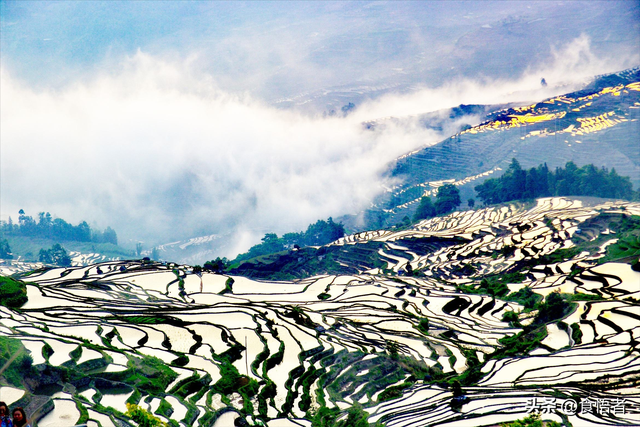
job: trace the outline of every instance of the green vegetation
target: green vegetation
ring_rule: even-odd
[[[368,427],[368,413],[357,403],[345,412],[325,407],[324,392],[334,401],[343,401],[347,395],[355,401],[370,399],[378,392],[378,402],[399,398],[419,381],[449,386],[455,397],[464,397],[462,388],[477,383],[483,374],[477,350],[460,347],[468,368],[462,373],[442,374],[440,364],[430,367],[422,361],[406,355],[406,344],[388,340],[383,353],[375,353],[385,342],[362,340],[357,343],[361,351],[341,351],[336,354],[321,347],[299,353],[300,365],[292,369],[284,386],[287,397],[278,416],[291,416],[294,403],[300,393],[299,406],[316,427]],[[160,419],[136,405],[144,399],[160,398],[162,402],[155,413],[169,418],[174,410],[164,396],[173,395],[180,399],[188,410],[184,423],[191,425],[197,416],[195,402],[206,396],[209,405],[214,394],[221,394],[223,403],[229,406],[229,394],[240,393],[244,406],[239,412],[266,420],[280,386],[267,378],[268,371],[284,360],[284,342],[280,341],[279,351],[272,355],[260,329],[266,324],[276,340],[278,331],[266,313],[256,312],[253,319],[262,318],[267,322],[256,323],[264,348],[260,354],[250,353],[224,330],[221,337],[229,347],[225,353],[212,355],[220,371],[220,378],[211,386],[211,376],[195,374],[166,389],[178,376],[165,362],[152,357],[130,357],[125,371],[110,372],[76,365],[85,347],[90,348],[86,341],[69,352],[72,361],[56,367],[45,364],[47,371],[42,376],[56,383],[94,387],[97,382],[125,384],[135,389],[128,402],[126,415],[143,427],[167,426]],[[507,284],[524,282],[529,264],[515,263],[505,273],[480,276],[479,262],[472,262],[462,263],[456,273],[474,278],[474,284],[457,286],[463,292],[493,296],[482,301],[456,296],[442,309],[447,313],[464,310],[471,305],[481,313],[504,308],[504,301],[518,302],[528,310],[539,310],[531,325],[521,326],[518,312],[505,311],[502,320],[522,329],[520,333],[500,339],[501,347],[486,359],[525,356],[546,338],[546,325],[554,321],[578,343],[583,339],[579,324],[562,322],[576,301],[593,301],[603,299],[600,295],[551,293],[544,299],[526,286],[510,294]],[[216,258],[193,270],[195,274],[205,270],[221,273],[232,271],[259,272],[274,278],[298,277],[315,272],[357,271],[384,263],[385,258],[378,253],[382,247],[387,254],[401,256],[407,254],[382,242],[370,242],[342,247],[300,248],[298,244],[312,229],[311,225],[306,233],[292,233],[279,238],[274,234],[267,234],[255,257],[242,260],[231,268],[227,259]],[[437,360],[445,352],[453,366],[457,359],[450,350],[433,343],[439,340],[448,340],[457,345],[456,331],[449,329],[442,333],[442,323],[433,317],[433,326],[417,307],[406,295],[400,310],[395,307],[386,309],[413,323],[415,330],[402,332],[415,338],[420,336],[416,330],[428,338],[430,329],[436,340],[424,338],[426,345],[432,345],[432,359]],[[612,259],[637,258],[640,218],[615,213],[613,217],[601,217],[590,225],[596,228],[608,218],[612,224],[608,228],[618,231],[609,238],[619,238],[620,246],[610,245]],[[102,319],[146,325],[165,324],[184,326],[190,323],[157,313],[156,311],[118,311],[127,315],[102,317]],[[599,239],[590,234],[577,242],[575,248],[561,249],[533,261],[539,264],[553,263],[572,258]],[[313,321],[308,306],[285,306],[286,312],[276,313],[320,334],[327,332]],[[454,239],[432,238],[408,239],[397,242],[421,254],[454,244]],[[455,186],[442,191],[443,202],[434,206],[428,198],[424,203],[430,216],[455,207]],[[26,299],[26,285],[7,277],[15,283],[0,288],[3,304],[22,292]],[[251,362],[251,370],[263,379],[260,383],[240,372],[233,364],[249,353],[256,358]],[[403,284],[394,297],[402,301],[404,294],[416,296],[416,290],[424,292],[407,279],[390,276],[387,280]],[[31,357],[15,359],[5,377],[13,376],[12,385],[21,383],[14,366],[33,371]],[[15,351],[25,351],[0,337],[0,367]],[[340,318],[330,329],[339,337],[351,333],[344,325],[360,326],[359,321]],[[503,426],[542,426],[539,416],[532,416]],[[179,288],[184,291],[184,269],[170,266]],[[169,365],[186,366],[190,357],[174,350],[175,358]],[[105,345],[111,347],[112,339],[119,337],[116,328],[103,335]],[[81,414],[80,423],[87,420],[87,410],[78,398],[76,404]],[[492,253],[507,256],[515,251],[515,246],[507,246]],[[210,425],[219,413],[207,412],[200,420]],[[331,298],[331,289],[329,285],[316,297],[322,301]],[[233,279],[227,278],[222,294],[233,292]],[[342,228],[330,219],[321,229]],[[451,283],[436,275],[435,280],[450,290]],[[47,360],[54,352],[48,344],[42,348]],[[192,331],[197,342],[190,353],[202,345],[202,338]],[[406,262],[407,275],[419,274]],[[101,395],[99,390],[93,397],[98,409]],[[282,249],[274,254],[260,254],[275,247]],[[171,350],[166,337],[162,345]],[[112,416],[117,412],[112,409],[106,409]],[[177,425],[176,420],[170,420],[168,425]],[[570,274],[579,274],[578,268]]]
[[[413,216],[413,221],[416,222],[425,219],[431,218],[437,215],[443,215],[452,212],[461,204],[460,193],[457,187],[451,184],[446,184],[439,187],[436,196],[435,204],[432,202],[430,197],[425,196],[421,197],[420,202]]]
[[[170,323],[170,319],[168,317],[154,316],[110,316],[105,319],[110,320],[118,320],[134,324],[155,324]]]
[[[394,342],[387,342],[387,353],[377,353],[375,358],[363,360],[368,354],[360,351],[352,352],[341,351],[337,353],[328,355],[320,360],[325,371],[320,377],[319,381],[321,388],[327,392],[332,400],[340,400],[349,395],[356,400],[366,395],[370,398],[379,390],[384,390],[378,397],[378,401],[393,399],[402,395],[402,391],[421,380],[427,382],[443,379],[442,371],[435,367],[429,367],[422,361],[400,353],[398,344]],[[368,370],[367,375],[356,375],[360,372]],[[354,394],[356,389],[360,390]]]
[[[7,221],[0,221],[0,259],[10,259],[20,257],[21,260],[32,261],[38,261],[39,251],[57,244],[62,244],[66,249],[86,253],[98,253],[111,257],[131,257],[133,253],[117,246],[118,241],[116,233],[112,228],[108,227],[103,231],[92,229],[84,220],[75,226],[59,218],[52,218],[51,213],[39,212],[37,220],[20,210],[18,223],[14,223],[10,217]]]
[[[430,197],[426,196],[422,196],[420,200],[418,207],[415,212],[413,217],[413,221],[416,222],[425,219],[431,218],[436,216],[436,211],[435,207],[432,202]]]
[[[437,215],[447,214],[454,211],[457,207],[461,204],[460,193],[456,186],[452,184],[446,184],[439,187],[436,197],[435,207]]]
[[[347,417],[341,421],[336,421],[336,418],[340,415],[340,411],[336,408],[329,409],[325,406],[320,407],[317,411],[311,414],[312,427],[384,427],[384,424],[380,422],[376,422],[375,424],[370,424],[367,419],[369,415],[362,407],[362,406],[357,403],[346,409]]]
[[[348,415],[346,419],[340,422],[336,423],[336,427],[369,427],[368,418],[368,414],[364,411],[360,405],[354,405],[347,410]]]
[[[15,225],[10,217],[8,221],[0,221],[0,230],[3,235],[10,235],[43,238],[60,241],[72,241],[102,243],[110,243],[117,246],[117,237],[116,233],[112,228],[108,227],[102,232],[98,230],[92,230],[86,221],[82,221],[76,226],[71,225],[62,219],[58,218],[53,219],[49,212],[39,212],[37,223],[32,217],[25,214],[24,210],[19,211],[19,223]]]
[[[499,427],[562,427],[562,425],[555,421],[542,421],[540,414],[532,414],[522,419],[511,422],[505,423],[501,423]]]
[[[504,337],[499,340],[500,344],[504,346],[492,353],[491,357],[496,359],[507,357],[526,355],[533,350],[546,338],[547,334],[546,328],[538,328],[537,330],[529,331],[523,331],[518,334]]]
[[[554,321],[562,318],[571,311],[570,297],[565,294],[561,294],[557,291],[551,293],[546,296],[544,303],[538,304],[538,314],[535,321],[531,324],[542,324]]]
[[[243,398],[244,405],[242,410],[246,414],[252,414],[254,409],[250,399],[258,394],[259,386],[257,381],[239,373],[237,369],[232,363],[242,358],[242,353],[245,349],[241,344],[236,344],[220,355],[213,355],[214,359],[219,362],[220,373],[221,377],[210,389],[212,393],[218,393],[223,396],[223,400],[228,398],[226,396],[235,392],[239,393]]]
[[[486,204],[496,204],[510,201],[553,196],[590,196],[630,200],[638,198],[638,193],[633,191],[631,182],[629,178],[619,176],[613,168],[610,172],[605,168],[598,169],[592,163],[579,168],[572,162],[568,162],[564,169],[559,167],[553,172],[549,170],[546,164],[528,170],[523,170],[518,161],[514,158],[506,172],[500,177],[487,180],[475,187],[478,197]]]
[[[121,381],[135,387],[139,390],[148,394],[157,395],[164,393],[168,385],[176,379],[177,374],[161,360],[155,357],[149,356],[143,356],[142,358],[130,357],[127,366],[130,370],[130,375]]]
[[[604,300],[605,298],[600,295],[596,294],[586,294],[578,292],[574,294],[562,294],[563,299],[568,302],[585,301],[595,301]]]
[[[633,265],[640,257],[640,216],[634,215],[628,215],[623,211],[617,212],[602,212],[580,224],[580,231],[573,235],[572,241],[576,246],[565,251],[573,249],[575,254],[585,251],[594,254],[599,251],[603,244],[612,239],[617,239],[616,242],[607,246],[605,256],[599,259],[599,263],[612,262],[625,262]]]
[[[71,265],[71,259],[64,248],[60,244],[56,243],[49,250],[43,249],[40,250],[38,258],[40,262],[47,264],[53,264],[64,267],[67,267]]]
[[[76,424],[86,424],[89,419],[89,414],[87,409],[80,400],[79,398],[75,398],[73,399],[80,414],[79,418],[76,422]]]
[[[481,371],[482,367],[482,363],[479,360],[476,351],[472,349],[461,348],[461,351],[466,359],[467,369],[459,375],[448,378],[447,382],[449,383],[455,396],[460,396],[464,393],[460,390],[460,385],[472,385],[477,383],[484,375]]]
[[[576,344],[581,344],[582,342],[582,338],[583,334],[578,323],[572,323],[570,326],[572,331],[571,336],[573,340]]]
[[[172,415],[174,411],[173,408],[170,403],[163,398],[162,398],[158,407],[154,413],[160,415],[161,415],[168,419],[171,419],[171,415]]]
[[[558,249],[551,253],[540,257],[536,260],[530,261],[539,265],[545,265],[559,263],[573,258],[581,253],[581,250],[577,247],[572,247],[570,248],[564,248]]]
[[[533,309],[543,298],[542,296],[537,294],[532,291],[530,287],[526,286],[515,292],[507,295],[503,299],[510,301],[517,302],[521,304],[527,309]]]
[[[409,262],[410,260],[405,252],[391,248],[383,242],[377,241],[369,241],[352,245],[339,245],[323,246],[319,248],[309,247],[266,255],[242,262],[228,269],[225,273],[270,280],[292,280],[322,274],[332,274],[345,275],[356,274],[364,270],[379,268],[386,274],[391,276],[396,273],[387,269],[388,265],[385,257],[380,254],[381,249],[386,253],[394,256],[403,257]],[[427,238],[409,238],[400,240],[396,243],[405,246],[415,253],[422,254],[434,252],[440,249],[465,242],[462,238],[425,237]],[[407,275],[420,276],[424,274],[420,271],[405,267]]]
[[[0,277],[0,305],[2,305],[11,308],[18,308],[25,304],[28,300],[27,295],[26,285],[23,281],[16,280],[10,277]]]
[[[11,385],[22,388],[24,379],[37,376],[38,372],[33,367],[33,360],[29,353],[19,340],[11,338],[0,336],[0,368],[5,370],[0,372],[0,376],[4,378]]]
[[[25,394],[20,400],[18,406],[27,406],[35,399],[36,403],[41,398],[35,394],[48,395],[62,388],[61,384],[65,383],[65,386],[80,388],[99,383],[99,388],[91,399],[97,404],[93,407],[101,412],[119,417],[124,415],[112,408],[106,408],[99,404],[102,394],[116,389],[129,393],[133,387],[134,392],[127,403],[131,404],[139,402],[144,393],[156,397],[165,396],[168,384],[174,381],[177,376],[165,363],[156,358],[146,356],[142,358],[129,357],[128,370],[113,372],[103,372],[100,368],[104,367],[111,359],[103,353],[103,359],[94,360],[78,365],[72,362],[57,366],[51,366],[48,362],[34,367],[32,358],[19,340],[0,336],[0,376],[12,386],[26,390]],[[132,406],[127,414],[140,425],[155,426],[163,426],[166,424],[155,422],[153,416]],[[80,413],[79,423],[84,423],[88,418],[88,412],[83,402],[89,402],[84,397],[76,395],[74,400]],[[100,347],[85,343],[70,352],[71,361],[77,361],[85,346],[100,352]],[[43,346],[43,354],[47,360],[54,352],[49,343]]]
[[[60,242],[45,238],[33,237],[28,237],[17,235],[5,237],[10,245],[14,259],[19,257],[23,261],[37,262],[40,249],[49,248],[57,243],[61,243],[67,251],[74,251],[82,253],[97,253],[109,257],[116,257],[130,259],[133,255],[132,251],[123,248],[110,243],[101,243],[70,241]]]
[[[322,247],[318,248],[308,247],[293,251],[285,251],[267,255],[263,255],[243,262],[230,268],[226,273],[272,280],[292,280],[324,273],[337,274],[353,274],[357,272],[356,268],[342,265],[336,260],[341,259],[346,249],[342,247]],[[367,258],[367,263],[374,264],[378,256],[376,252],[372,252]]]
[[[286,233],[280,238],[274,233],[267,233],[262,239],[262,243],[251,247],[247,253],[238,255],[232,264],[236,264],[242,261],[265,255],[292,249],[297,249],[307,246],[320,246],[334,241],[344,236],[345,232],[344,226],[339,223],[335,223],[331,217],[326,221],[320,220],[313,224],[309,225],[305,232],[293,233]]]
[[[0,259],[11,259],[14,257],[13,256],[9,243],[7,239],[4,239],[0,240]]]
[[[636,233],[631,233],[622,236],[617,240],[618,241],[606,247],[606,254],[604,258],[599,261],[602,263],[612,261],[616,261],[627,260],[633,262],[637,262],[638,258],[640,258],[640,227]]]
[[[73,350],[69,353],[70,358],[75,362],[77,363],[77,362],[80,358],[82,354],[82,346],[79,345]]]
[[[536,304],[535,308],[538,310],[536,318],[528,325],[523,327],[523,331],[515,335],[503,337],[499,341],[503,346],[490,355],[491,358],[499,358],[523,355],[527,354],[538,346],[544,339],[547,335],[546,324],[561,319],[569,313],[575,304],[571,305],[572,295],[564,294],[557,292],[552,292],[546,297],[544,302]],[[507,319],[512,322],[515,316],[508,311],[504,316],[503,320]]]
[[[199,266],[194,267],[194,273],[197,273],[203,270],[212,271],[210,272],[219,273],[224,272],[229,266],[229,261],[224,257],[222,258],[218,257],[214,260],[205,262],[204,266],[201,267]]]
[[[325,406],[321,406],[316,412],[312,413],[311,419],[312,423],[312,427],[335,427],[336,423],[336,419],[340,413],[338,409],[334,408],[330,409]]]
[[[516,327],[520,327],[519,317],[517,313],[512,311],[505,311],[502,317],[502,321],[504,322],[508,322],[511,326]]]
[[[504,297],[509,292],[509,288],[507,287],[507,283],[521,283],[526,277],[525,275],[519,272],[511,272],[513,273],[496,274],[484,276],[478,285],[470,284],[472,285],[459,285],[458,287],[466,293],[475,294],[487,294],[496,297]],[[523,291],[525,294],[527,291]],[[522,294],[516,294],[519,296]]]
[[[429,335],[428,330],[429,332],[429,319],[425,317],[425,318],[420,319],[420,320],[416,328],[425,335]]]
[[[414,384],[414,382],[406,381],[403,383],[386,388],[378,397],[378,402],[382,402],[398,398],[402,396],[404,390],[408,388]]]
[[[164,427],[168,426],[157,417],[152,414],[145,409],[130,403],[126,403],[127,410],[126,415],[132,419],[133,421],[137,423],[139,427]]]

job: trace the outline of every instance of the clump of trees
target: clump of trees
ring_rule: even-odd
[[[52,264],[64,267],[67,267],[71,265],[71,259],[67,252],[60,244],[56,243],[49,249],[44,249],[44,248],[39,251],[39,261],[48,264]]]
[[[433,204],[430,197],[424,195],[420,200],[418,207],[415,212],[413,217],[413,221],[416,222],[424,219],[433,218],[436,214],[435,206]]]
[[[528,170],[522,169],[518,161],[514,158],[506,172],[500,177],[487,180],[475,187],[478,197],[486,204],[496,204],[516,200],[556,196],[590,196],[631,200],[638,197],[638,193],[633,191],[631,182],[629,178],[618,175],[614,169],[598,168],[591,164],[579,168],[572,162],[566,163],[565,168],[557,167],[555,171],[550,171],[546,164]]]
[[[434,204],[429,196],[423,196],[420,200],[419,206],[414,214],[413,221],[419,221],[425,219],[431,218],[437,215],[447,214],[454,211],[461,203],[460,193],[457,187],[451,184],[446,184],[439,187],[436,196],[436,200]]]
[[[107,227],[104,231],[96,230],[91,228],[85,220],[75,226],[60,218],[53,218],[49,212],[39,212],[37,221],[31,216],[27,215],[23,209],[19,210],[18,224],[13,223],[11,218],[7,221],[0,221],[0,230],[5,235],[45,238],[60,241],[72,241],[102,243],[111,243],[117,246],[117,234],[111,227]]]
[[[203,270],[210,271],[216,273],[220,273],[226,270],[229,266],[229,262],[226,257],[222,258],[218,257],[214,260],[205,262],[204,266],[201,267],[196,265],[197,269],[194,266],[194,272],[198,273]]]
[[[345,232],[344,226],[340,223],[335,223],[331,217],[327,221],[319,220],[314,224],[309,225],[305,232],[291,233],[286,233],[280,238],[274,233],[267,233],[262,239],[262,243],[251,247],[247,253],[240,254],[232,263],[235,263],[260,256],[292,249],[298,249],[305,246],[318,246],[327,244],[336,240],[344,236]]]
[[[0,258],[3,259],[11,259],[14,257],[13,256],[9,243],[7,239],[3,239],[1,240],[0,241]]]

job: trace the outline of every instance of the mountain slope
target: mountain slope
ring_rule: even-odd
[[[43,270],[24,276],[29,300],[20,310],[1,307],[0,339],[18,339],[31,354],[32,364],[26,361],[23,379],[10,379],[22,405],[35,408],[51,399],[56,410],[41,420],[45,423],[62,414],[74,421],[100,420],[103,427],[128,424],[125,402],[135,403],[174,425],[227,427],[236,416],[253,425],[311,425],[311,420],[333,420],[358,401],[369,415],[369,422],[381,421],[388,426],[490,425],[523,417],[530,399],[552,399],[557,406],[544,418],[580,424],[636,425],[640,397],[637,388],[640,371],[638,300],[640,273],[630,268],[640,255],[640,203],[555,198],[542,199],[532,206],[513,204],[430,219],[404,230],[382,230],[351,235],[316,250],[343,250],[332,265],[349,270],[349,274],[324,274],[307,277],[315,271],[300,272],[300,280],[275,282],[194,271],[190,266],[149,262],[121,261],[64,269]],[[623,393],[628,411],[585,414],[570,410],[571,401],[600,398],[612,403]]]
[[[390,173],[391,177],[401,179],[402,184],[390,190],[377,201],[375,210],[383,210],[392,216],[388,224],[397,223],[403,216],[412,214],[420,197],[424,195],[434,195],[435,190],[443,181],[452,182],[461,187],[464,196],[473,197],[471,188],[490,176],[495,176],[507,167],[512,158],[516,158],[525,169],[544,163],[553,168],[572,161],[580,166],[591,163],[599,167],[615,168],[620,175],[629,176],[636,187],[640,184],[640,145],[636,142],[640,131],[640,70],[636,68],[611,75],[601,76],[583,90],[539,102],[529,106],[502,109],[487,115],[484,121],[457,134],[438,144],[404,156],[396,161]]]

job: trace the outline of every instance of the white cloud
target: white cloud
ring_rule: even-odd
[[[341,118],[316,118],[267,106],[248,96],[235,96],[220,91],[203,76],[192,75],[188,66],[163,62],[142,53],[126,60],[119,73],[99,76],[92,81],[55,91],[35,92],[3,72],[2,77],[2,208],[4,216],[23,206],[32,215],[44,209],[70,220],[93,219],[131,235],[137,232],[145,236],[184,236],[202,230],[219,231],[223,226],[256,228],[299,229],[315,219],[362,209],[379,190],[378,179],[388,160],[411,148],[415,142],[397,135],[377,134],[363,130],[359,123]]]
[[[509,80],[487,78],[452,81],[438,88],[426,88],[407,95],[389,94],[360,107],[357,112],[360,119],[369,120],[376,117],[403,116],[419,114],[423,112],[455,107],[461,103],[490,105],[508,102],[536,102],[545,98],[577,90],[592,79],[595,75],[615,72],[640,64],[640,54],[634,53],[609,57],[598,57],[592,52],[589,38],[585,34],[567,43],[553,48],[551,57],[547,61],[528,68],[522,75]],[[546,79],[548,87],[541,87],[541,77]]]
[[[141,52],[123,61],[120,68],[57,90],[36,90],[2,70],[1,81],[1,206],[3,219],[23,208],[32,215],[45,210],[74,223],[83,219],[116,229],[121,236],[156,242],[214,232],[237,231],[238,241],[251,242],[267,229],[280,233],[302,229],[319,218],[355,212],[367,207],[376,194],[382,191],[382,175],[391,160],[408,151],[447,137],[419,126],[417,120],[389,121],[375,131],[364,129],[362,121],[391,116],[404,117],[464,104],[526,101],[575,87],[592,74],[613,70],[590,53],[588,40],[582,38],[565,48],[557,49],[554,61],[511,81],[460,81],[406,95],[391,94],[362,105],[349,117],[321,117],[275,108],[247,95],[230,94],[218,88],[213,77],[194,70],[190,62],[167,62]],[[551,85],[542,89],[539,80],[543,75]]]

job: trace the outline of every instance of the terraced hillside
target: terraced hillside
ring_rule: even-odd
[[[377,202],[377,209],[383,210],[392,216],[390,223],[396,223],[405,215],[411,215],[422,195],[433,196],[439,185],[448,182],[466,189],[466,195],[473,196],[471,188],[493,174],[498,175],[514,157],[527,169],[545,163],[551,168],[565,165],[569,160],[581,166],[592,163],[599,167],[615,168],[621,175],[630,177],[636,187],[640,182],[640,150],[637,143],[637,136],[640,132],[640,69],[632,69],[619,73],[600,77],[583,90],[521,107],[507,108],[488,114],[482,123],[464,130],[438,144],[409,154],[397,160],[390,176],[402,179],[402,184],[392,189]]]
[[[75,422],[104,427],[134,425],[126,404],[134,404],[172,425],[217,426],[242,425],[297,426],[325,425],[368,417],[368,422],[394,426],[482,426],[522,418],[535,403],[546,402],[548,413],[542,417],[575,426],[604,425],[637,425],[640,421],[640,312],[640,274],[637,261],[640,254],[640,203],[593,202],[557,198],[540,200],[533,206],[514,205],[463,212],[424,221],[409,229],[360,233],[316,249],[317,270],[329,266],[325,273],[288,281],[267,281],[238,276],[194,272],[191,266],[139,261],[114,261],[79,267],[39,270],[25,276],[28,302],[20,308],[0,307],[0,364],[4,366],[0,399],[27,407],[40,426],[71,425]],[[571,409],[571,402],[585,403],[587,398],[612,404],[607,411]],[[266,264],[252,266],[254,276],[269,270]],[[346,269],[349,273],[335,273],[331,268]]]

